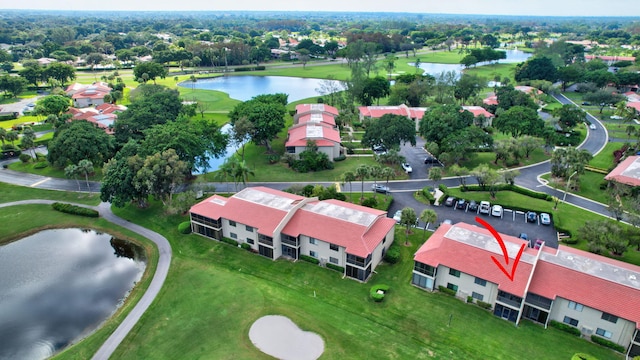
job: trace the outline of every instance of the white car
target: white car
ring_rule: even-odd
[[[596,125],[594,124],[590,124],[589,127],[591,130],[596,130]]]
[[[618,115],[614,115],[610,117],[611,119],[616,120],[622,120],[623,118],[623,117]]]
[[[549,214],[547,213],[541,213],[540,216],[540,220],[541,224],[546,225],[550,225],[551,223],[551,219]]]
[[[491,215],[497,217],[502,217],[503,209],[501,205],[493,205],[491,212]]]
[[[397,210],[394,215],[393,218],[396,222],[398,224],[400,224],[401,220],[401,216],[402,210]]]
[[[491,206],[490,208],[490,203],[486,201],[481,201],[480,204],[479,209],[479,213],[482,214],[489,214],[490,212]]]
[[[402,163],[401,165],[403,169],[406,173],[412,173],[412,168],[410,164],[408,163]]]

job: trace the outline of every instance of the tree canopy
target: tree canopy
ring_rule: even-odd
[[[528,107],[518,106],[514,106],[503,112],[493,121],[493,125],[499,130],[504,133],[509,134],[516,138],[522,135],[539,135],[544,126],[544,122],[538,115],[536,111]]]
[[[113,155],[114,145],[112,137],[108,135],[101,129],[89,122],[81,120],[76,120],[62,126],[54,135],[53,139],[49,142],[47,160],[56,167],[63,168],[69,164],[76,164],[85,159],[90,161],[94,164],[101,165]]]
[[[386,114],[378,119],[374,119],[367,125],[365,133],[362,140],[362,144],[367,147],[381,145],[388,149],[398,149],[400,145],[409,142],[412,146],[416,146],[416,133],[414,121],[404,116],[390,114]]]
[[[253,130],[251,134],[251,139],[254,143],[265,146],[271,152],[271,147],[270,143],[285,126],[284,118],[286,111],[285,106],[287,102],[288,95],[284,94],[272,94],[268,95],[260,95],[255,97],[248,101],[236,105],[229,115],[230,122],[232,126],[240,119],[244,118],[253,124]]]

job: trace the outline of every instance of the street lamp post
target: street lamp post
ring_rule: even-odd
[[[577,171],[574,171],[569,177],[567,181],[563,198],[563,203],[565,203],[566,196],[568,191],[568,186],[569,188],[570,182],[572,177],[577,174]]]

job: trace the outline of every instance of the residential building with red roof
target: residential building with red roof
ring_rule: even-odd
[[[484,108],[480,106],[462,106],[462,109],[468,111],[472,113],[474,117],[474,123],[476,126],[485,127],[492,126],[492,122],[495,117],[495,115],[491,113]]]
[[[83,85],[76,83],[69,86],[66,91],[67,95],[71,96],[74,103],[74,107],[79,108],[84,108],[86,107],[100,105],[104,103],[104,97],[111,92],[111,88],[107,84],[100,82],[96,82],[90,85]]]
[[[114,134],[114,124],[118,116],[117,114],[127,109],[125,106],[106,103],[104,103],[94,108],[84,108],[80,109],[71,107],[68,111],[72,116],[70,120],[73,121],[82,120],[89,121],[105,131],[106,133],[111,135]]]
[[[617,165],[610,173],[605,176],[605,180],[614,181],[618,183],[627,185],[632,186],[640,186],[640,156],[629,156],[624,160]]]
[[[316,198],[308,198],[264,187],[248,187],[228,198],[215,195],[193,206],[190,210],[191,225],[193,232],[212,239],[220,240],[224,237],[248,244],[259,254],[274,260],[282,257],[298,260],[302,254],[317,259],[322,266],[328,263],[344,268],[343,275],[361,281],[366,281],[384,256],[394,239],[394,220],[386,216],[386,212],[332,199],[320,201]]]
[[[479,301],[491,304],[494,315],[517,324],[524,318],[547,326],[551,320],[577,327],[584,336],[596,335],[626,347],[631,356],[640,355],[640,267],[561,245],[556,249],[542,245],[539,249],[529,248],[527,241],[500,233],[509,258],[513,262],[521,247],[527,246],[521,256],[512,281],[496,266],[492,257],[504,264],[504,254],[498,242],[488,230],[469,224],[459,223],[454,225],[442,224],[414,255],[413,285],[431,291],[437,290],[441,286],[455,291],[457,297]]]
[[[359,118],[361,122],[366,118],[380,118],[385,115],[390,114],[404,116],[414,121],[416,125],[416,130],[419,130],[419,123],[423,117],[428,108],[424,107],[409,107],[403,104],[398,106],[365,106],[359,107]],[[479,106],[462,106],[462,110],[470,111],[474,116],[476,126],[491,126],[494,115],[489,112],[485,109]]]
[[[296,113],[294,120],[296,116],[303,116],[307,114],[314,113],[326,113],[334,116],[335,117],[339,115],[339,111],[334,107],[327,104],[300,104],[295,107]]]
[[[324,104],[300,104],[296,106],[296,113],[294,116],[294,125],[289,128],[285,147],[287,153],[297,155],[306,150],[308,141],[314,141],[318,147],[318,151],[325,153],[331,161],[342,154],[342,149],[340,135],[335,119],[338,114],[338,110],[334,107]]]
[[[607,65],[611,65],[616,62],[622,61],[626,61],[635,62],[635,57],[631,56],[618,56],[598,55],[585,55],[585,60],[588,61],[592,60],[596,58],[601,60],[607,64]]]

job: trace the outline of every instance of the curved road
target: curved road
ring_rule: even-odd
[[[159,292],[167,276],[171,260],[171,248],[168,240],[159,234],[118,217],[112,213],[109,203],[103,203],[95,207],[106,220],[135,232],[151,240],[157,245],[159,252],[158,266],[148,289],[134,308],[94,355],[92,359],[101,360],[107,360],[150,305]],[[100,192],[100,182],[91,182],[77,181],[66,179],[53,178],[18,172],[6,169],[0,169],[0,182],[35,188],[64,191],[85,192]],[[550,172],[550,161],[540,163],[518,169],[521,175],[516,178],[516,184],[529,189],[547,193],[562,199],[565,193],[545,185],[540,179],[540,175]],[[595,155],[602,150],[608,141],[608,135],[603,125],[594,117],[587,113],[587,117],[590,122],[596,125],[596,130],[588,130],[588,135],[583,143],[579,147],[588,151]],[[568,193],[566,197],[566,202],[605,216],[609,216],[608,207],[600,203]],[[422,178],[413,180],[393,181],[389,183],[393,192],[409,193],[434,183]],[[253,182],[254,187],[260,185],[282,190],[295,183],[267,182],[259,183]],[[0,207],[22,204],[49,204],[53,202],[48,200],[26,200],[10,203],[0,204]],[[215,183],[218,192],[235,191],[232,185],[228,183]],[[446,178],[439,182],[449,186],[455,186],[459,185],[457,178]],[[577,105],[563,95],[553,95],[557,100],[563,104]],[[354,192],[360,192],[362,187],[360,182],[352,182],[351,186]],[[370,191],[372,182],[366,181],[364,187],[364,191]],[[311,184],[321,184],[327,186],[336,182],[317,182]],[[474,179],[470,177],[468,183],[474,183]],[[408,151],[417,152],[414,148]],[[308,183],[296,183],[304,185]]]
[[[159,234],[150,230],[129,222],[117,216],[111,211],[110,204],[104,202],[95,207],[79,204],[75,205],[91,208],[99,211],[101,216],[110,222],[132,231],[154,242],[157,246],[159,255],[156,269],[148,288],[134,307],[111,335],[107,339],[94,355],[92,359],[97,360],[107,360],[144,313],[158,294],[167,276],[171,261],[171,248],[170,244],[166,238]],[[51,200],[25,200],[0,204],[0,208],[17,205],[34,204],[51,204],[55,202]]]

